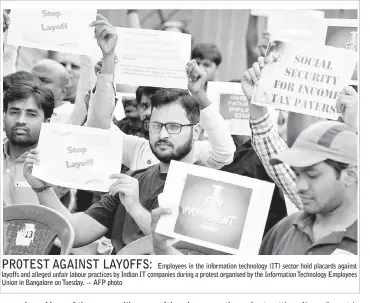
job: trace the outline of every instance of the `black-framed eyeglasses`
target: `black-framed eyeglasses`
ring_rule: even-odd
[[[165,126],[166,130],[169,134],[177,134],[181,132],[182,131],[182,127],[187,126],[192,126],[196,124],[187,124],[183,125],[178,123],[167,123],[163,124],[159,122],[150,122],[149,125],[149,132],[155,133],[159,133],[162,129],[163,126]]]

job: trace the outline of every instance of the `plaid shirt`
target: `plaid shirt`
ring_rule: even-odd
[[[288,148],[287,144],[285,142],[278,134],[277,130],[274,129],[272,121],[268,113],[256,120],[250,120],[252,135],[252,145],[270,177],[275,183],[291,201],[293,203],[300,209],[302,209],[302,203],[299,196],[295,181],[295,175],[289,165],[283,164],[273,166],[268,162],[271,158]]]

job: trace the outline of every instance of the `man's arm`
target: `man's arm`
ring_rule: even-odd
[[[91,23],[91,26],[95,26],[95,35],[98,44],[103,53],[101,73],[97,75],[97,81],[95,94],[92,97],[89,106],[87,121],[85,125],[89,127],[95,127],[105,129],[110,129],[111,121],[115,105],[115,92],[113,84],[113,78],[115,66],[115,56],[114,52],[118,37],[116,30],[103,16],[97,14],[97,20]]]
[[[90,88],[91,84],[95,81],[95,77],[94,70],[91,60],[88,56],[80,55],[80,74],[79,81],[77,89],[73,112],[71,116],[71,120],[70,123],[74,125],[82,125],[86,118],[88,112],[84,98],[86,93]]]
[[[107,233],[108,229],[97,221],[88,215],[82,212],[73,214],[68,211],[63,205],[58,198],[52,188],[49,188],[44,191],[37,194],[40,204],[48,207],[56,211],[62,215],[72,226],[74,230],[75,236],[73,247],[79,247],[87,245],[99,239]]]
[[[119,199],[126,210],[136,222],[142,232],[146,235],[151,235],[151,216],[149,211],[144,208],[141,204],[139,200],[139,184],[137,179],[125,174],[114,174],[109,178],[117,179],[109,188],[109,195],[114,196],[118,195]]]
[[[23,173],[25,178],[31,187],[37,194],[40,204],[48,207],[56,211],[69,221],[73,228],[75,233],[74,247],[78,247],[86,245],[102,237],[108,230],[108,228],[104,226],[87,214],[81,213],[71,214],[63,205],[58,198],[52,187],[45,188],[46,183],[36,178],[32,174],[33,165],[39,165],[40,160],[39,158],[37,149],[32,149],[26,156],[24,164]],[[111,201],[110,205],[114,205],[113,201]]]
[[[272,166],[269,161],[274,156],[288,148],[285,142],[274,128],[266,107],[258,106],[251,103],[251,100],[253,95],[254,85],[257,84],[260,77],[261,70],[264,66],[264,58],[260,57],[258,61],[253,64],[253,67],[244,73],[241,80],[243,90],[249,102],[249,108],[251,117],[250,122],[252,134],[252,145],[265,168],[266,171],[275,183],[296,206],[301,210],[302,204],[295,183],[295,176],[289,165],[283,164]]]
[[[234,142],[222,117],[219,113],[214,110],[212,106],[209,105],[200,111],[200,124],[207,133],[209,138],[209,144],[195,144],[195,155],[196,159],[201,161],[204,165],[211,168],[220,169],[224,166],[230,164],[233,160],[234,155],[236,148]],[[202,99],[209,101],[205,94],[203,96],[197,95],[197,99],[201,102]]]
[[[205,71],[197,65],[196,60],[191,60],[186,66],[188,77],[188,87],[193,96],[199,101],[200,107],[200,124],[207,133],[209,137],[210,145],[197,144],[196,146],[195,153],[196,159],[199,160],[208,167],[219,169],[232,162],[236,148],[231,136],[221,115],[212,109],[210,102],[205,93],[204,89],[207,75]]]

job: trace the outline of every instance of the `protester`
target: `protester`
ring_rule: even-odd
[[[31,82],[40,83],[40,82],[39,78],[27,72],[23,71],[19,71],[14,73],[3,77],[3,96],[9,88],[13,85],[22,81],[27,81]]]
[[[171,89],[161,90],[151,97],[153,106],[150,124],[150,148],[160,163],[147,168],[126,174],[114,174],[110,178],[117,179],[103,199],[96,203],[85,212],[73,215],[60,206],[59,200],[52,189],[48,188],[37,194],[41,204],[52,208],[59,212],[70,221],[75,231],[75,239],[74,246],[81,246],[86,245],[98,239],[110,231],[112,235],[112,242],[116,252],[133,241],[145,235],[151,234],[151,220],[150,211],[158,206],[157,197],[163,190],[171,159],[172,160],[205,165],[199,161],[194,162],[194,143],[201,129],[199,124],[202,106],[210,103],[204,92],[204,88],[206,76],[204,71],[193,62],[189,62],[187,69],[189,77],[189,88],[193,96],[185,90],[177,89]],[[40,188],[41,181],[32,176],[32,167],[40,162],[37,150],[32,150],[27,157],[24,169],[24,175],[32,188]],[[106,28],[101,29],[107,34]]]
[[[58,62],[65,67],[66,70],[69,74],[71,79],[67,87],[65,95],[64,100],[74,103],[75,101],[80,76],[80,72],[81,64],[79,55],[70,54],[59,52],[50,52],[50,58]]]
[[[196,60],[199,66],[200,66],[206,71],[207,75],[207,81],[217,81],[218,75],[217,77],[218,68],[222,61],[221,53],[219,49],[215,44],[209,43],[200,43],[195,45],[193,49],[192,48],[191,58]]]
[[[4,125],[7,138],[3,143],[3,161],[4,165],[3,178],[3,205],[28,204],[39,204],[37,197],[33,190],[28,186],[23,174],[23,165],[27,152],[36,147],[38,141],[42,123],[48,123],[52,115],[54,107],[54,98],[51,90],[43,87],[34,82],[18,82],[9,88],[4,96]],[[68,188],[54,187],[57,196],[60,198],[68,192]]]
[[[122,100],[125,116],[124,118],[119,121],[114,122],[120,130],[124,133],[128,135],[132,135],[141,137],[143,136],[142,129],[142,125],[140,117],[139,106],[135,98],[127,98],[123,97]]]
[[[117,39],[117,33],[114,27],[103,17],[98,15],[98,20],[93,24],[100,25],[95,29],[98,44],[102,50],[103,54],[101,73],[97,75],[97,81],[96,90],[94,96],[90,102],[87,122],[85,126],[106,129],[111,128],[111,117],[115,104],[115,91],[113,85],[113,78],[115,62],[115,50]],[[209,138],[209,142],[196,141],[194,149],[194,160],[200,160],[205,166],[218,169],[227,164],[231,163],[235,149],[235,146],[222,118],[220,114],[214,111],[207,98],[207,102],[201,103],[201,114],[200,123],[202,127],[207,133]],[[148,140],[134,136],[127,135],[123,135],[123,145],[122,164],[132,170],[141,169],[159,163],[150,147]],[[137,100],[140,105],[140,113],[142,121],[147,120],[151,109],[149,103],[150,89],[143,89],[140,96],[140,89],[137,93]],[[104,36],[100,36],[98,32],[105,29]],[[200,90],[194,93],[204,95],[204,91]],[[194,60],[190,65],[196,68]],[[202,73],[205,78],[202,80],[206,81],[206,75]]]
[[[356,133],[357,119],[357,97],[354,90],[345,88],[338,100],[338,105],[343,107],[342,119],[346,124],[334,121],[321,121],[313,124],[299,134],[291,149],[287,149],[286,143],[281,139],[273,128],[266,108],[250,104],[251,124],[253,135],[252,143],[267,171],[278,186],[298,205],[302,205],[303,211],[291,215],[279,222],[266,236],[261,246],[261,254],[329,254],[341,252],[357,254],[357,185],[358,181],[357,172],[357,142],[358,138]],[[252,99],[253,85],[258,85],[258,80],[265,63],[262,56],[242,77],[242,87],[248,100]]]

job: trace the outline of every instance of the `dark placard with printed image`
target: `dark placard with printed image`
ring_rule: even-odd
[[[235,249],[239,249],[247,214],[252,193],[252,189],[224,182],[188,174],[186,179],[179,206],[179,214],[175,226],[174,232],[182,235]]]

